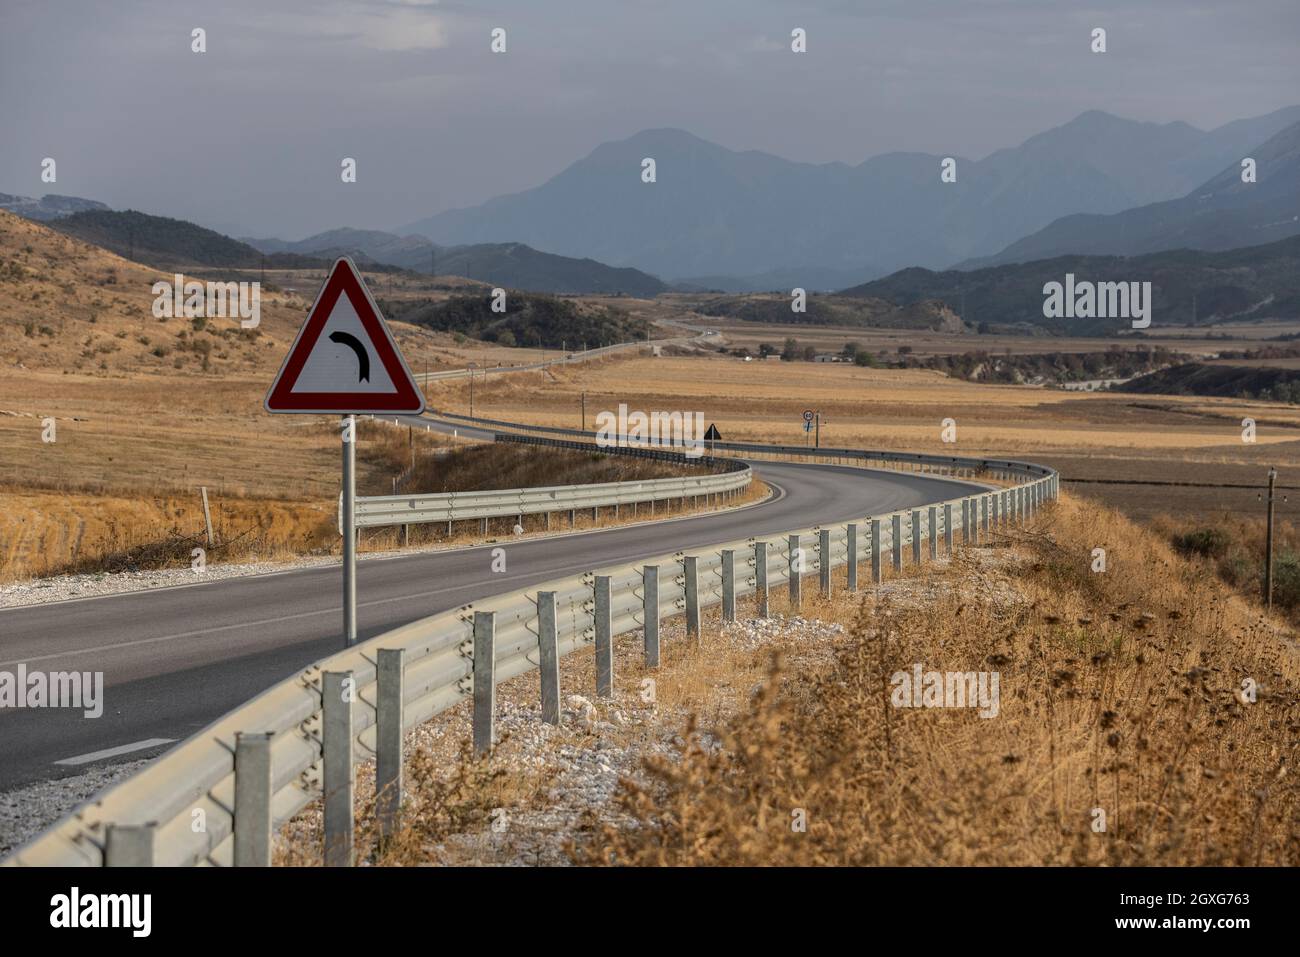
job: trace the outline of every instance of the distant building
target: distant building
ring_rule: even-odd
[[[819,363],[824,362],[840,362],[845,361],[843,356],[839,354],[816,354],[814,361]]]

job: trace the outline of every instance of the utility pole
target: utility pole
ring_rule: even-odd
[[[1275,499],[1275,486],[1277,475],[1276,467],[1271,467],[1268,474],[1267,527],[1266,537],[1265,590],[1266,607],[1271,610],[1273,602],[1273,550]]]
[[[581,407],[582,413],[581,430],[585,432],[586,430],[585,426],[586,420],[586,394],[584,390],[581,394]]]
[[[820,411],[818,410],[815,414],[816,426],[815,444],[814,448],[820,449]]]

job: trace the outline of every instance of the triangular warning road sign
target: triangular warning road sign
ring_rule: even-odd
[[[711,424],[708,429],[704,437],[705,440],[710,441],[717,441],[721,440],[721,436],[715,425],[717,424]]]
[[[425,408],[423,394],[417,386],[361,276],[349,258],[337,259],[263,404],[271,413],[367,414],[384,413],[420,414]]]

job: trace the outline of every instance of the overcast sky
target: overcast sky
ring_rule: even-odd
[[[1204,129],[1300,102],[1299,0],[798,0],[509,0],[479,4],[401,0],[101,0],[0,0],[0,191],[29,195],[57,192],[192,220],[234,234],[295,239],[334,226],[390,229],[436,212],[537,185],[602,143],[654,127],[677,126],[732,149],[761,149],[796,161],[857,163],[879,152],[918,150],[978,158],[1094,108],[1150,122],[1183,120]],[[1090,53],[1090,31],[1108,29],[1108,53]],[[340,160],[357,158],[358,182],[340,183]],[[808,53],[790,53],[790,30],[806,29]],[[57,184],[40,182],[41,159],[57,159]],[[507,30],[507,53],[489,51],[494,27]],[[191,53],[191,30],[206,29],[207,53]]]

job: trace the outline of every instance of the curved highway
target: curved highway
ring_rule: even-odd
[[[104,672],[104,715],[93,720],[72,709],[0,709],[0,790],[76,772],[82,766],[55,763],[150,741],[178,742],[275,683],[340,648],[341,589],[339,564],[122,594],[0,610],[0,670],[71,670]],[[358,628],[361,641],[407,622],[495,594],[599,566],[619,564],[687,548],[850,519],[951,498],[978,486],[916,474],[865,471],[859,468],[754,461],[755,472],[775,489],[771,499],[739,509],[585,532],[361,561],[358,570]],[[157,745],[95,760],[125,760],[156,755],[168,744]],[[506,546],[507,572],[491,572],[491,548]],[[462,435],[490,437],[492,433],[457,427]],[[419,418],[418,425],[441,426]]]

